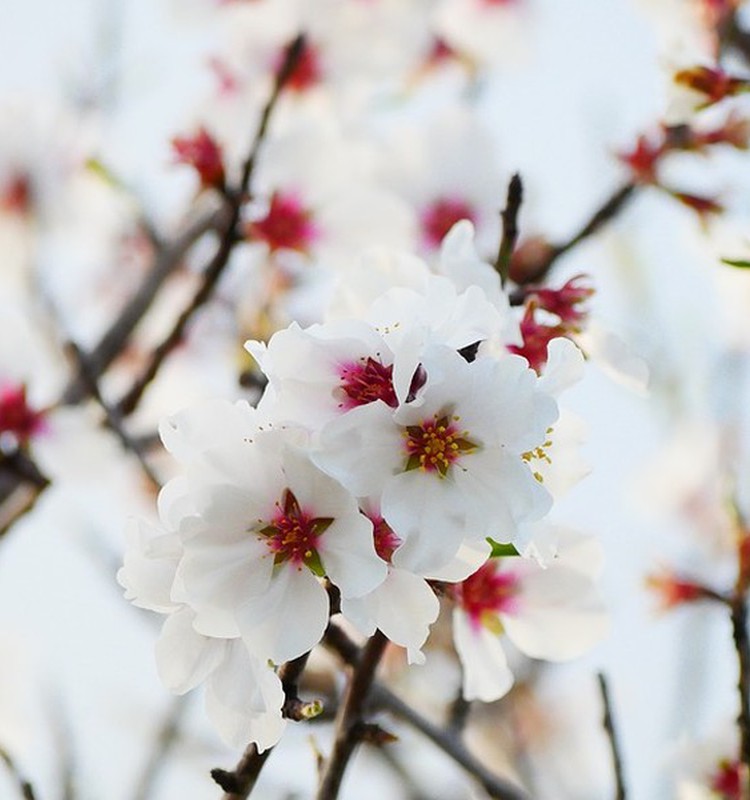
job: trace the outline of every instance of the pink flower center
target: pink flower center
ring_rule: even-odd
[[[290,489],[286,489],[283,494],[281,503],[276,503],[277,511],[269,524],[260,530],[260,534],[266,539],[269,548],[275,555],[274,563],[278,564],[288,561],[297,566],[304,564],[316,574],[322,576],[324,572],[317,549],[320,537],[333,522],[333,518],[325,517],[315,517],[301,509],[296,497]]]
[[[297,93],[301,93],[320,83],[323,77],[323,72],[319,50],[307,40],[284,87]],[[278,66],[283,61],[284,53],[278,56]]]
[[[717,771],[710,777],[710,786],[711,790],[717,793],[722,800],[740,800],[741,794],[740,765],[738,761],[723,760],[719,765]]]
[[[402,541],[383,518],[379,516],[371,517],[373,523],[374,541],[374,545],[376,552],[380,558],[389,563],[391,562],[394,551],[401,545]]]
[[[459,220],[467,219],[476,223],[476,213],[470,204],[460,198],[441,197],[431,203],[422,214],[421,225],[423,238],[427,247],[434,249],[439,247],[444,237]]]
[[[420,424],[407,426],[404,431],[407,460],[405,471],[419,468],[428,472],[436,472],[442,477],[446,475],[450,466],[465,454],[473,452],[478,446],[468,438],[468,432],[459,430],[456,424],[458,417],[450,418],[446,415],[440,417],[436,416],[432,419],[424,421]]]
[[[367,404],[380,400],[394,408],[398,406],[398,402],[392,382],[393,365],[384,365],[370,356],[353,363],[342,366],[340,371],[341,387],[345,397],[340,406],[348,409]]]
[[[275,192],[272,197],[265,217],[249,224],[247,231],[250,237],[265,241],[272,252],[281,249],[287,249],[305,253],[309,248],[317,233],[310,211],[304,207],[295,195]]]
[[[11,176],[7,182],[0,187],[0,210],[18,214],[26,214],[31,210],[32,202],[32,191],[30,179],[28,175],[24,173],[18,173]]]
[[[44,428],[43,413],[32,409],[27,402],[25,385],[7,385],[0,387],[0,434],[11,434],[22,446],[35,434]]]
[[[194,168],[199,175],[203,187],[222,187],[225,178],[222,151],[220,146],[205,128],[201,127],[193,136],[185,137],[175,137],[172,141],[172,146],[177,162],[186,164]]]
[[[499,559],[492,559],[487,562],[476,572],[456,587],[456,598],[475,626],[481,625],[490,617],[494,618],[498,613],[512,613],[518,609],[519,577],[511,572],[499,572]]]

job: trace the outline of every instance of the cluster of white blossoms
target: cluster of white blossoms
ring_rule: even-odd
[[[330,320],[303,329],[294,323],[264,342],[246,343],[268,381],[258,405],[214,401],[164,419],[160,431],[165,446],[181,464],[181,473],[164,487],[159,498],[160,531],[135,521],[120,581],[135,604],[167,615],[157,652],[159,671],[168,688],[182,693],[205,681],[207,712],[223,738],[237,747],[253,740],[262,751],[282,735],[284,695],[276,669],[320,643],[332,613],[339,613],[365,637],[378,629],[418,664],[441,602],[453,604],[456,648],[463,664],[465,697],[492,700],[506,693],[513,681],[498,637],[505,631],[519,649],[535,658],[560,659],[575,657],[602,635],[606,620],[594,586],[599,558],[586,538],[557,531],[545,520],[554,500],[546,479],[557,463],[571,463],[555,433],[560,416],[557,395],[581,374],[582,355],[569,339],[553,339],[542,375],[507,347],[521,343],[518,324],[494,268],[476,256],[470,223],[460,223],[444,242],[441,276],[413,256],[369,257],[370,276],[356,299],[356,280],[340,288]],[[493,543],[510,543],[522,556],[493,557]],[[392,286],[373,298],[367,295],[381,281]]]

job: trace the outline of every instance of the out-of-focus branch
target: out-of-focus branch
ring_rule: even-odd
[[[597,676],[603,707],[603,719],[602,724],[610,746],[615,782],[615,800],[625,800],[626,792],[620,744],[615,725],[607,679],[603,672],[599,672]]]
[[[98,378],[122,351],[125,344],[140,321],[149,309],[162,285],[180,264],[193,245],[206,233],[221,227],[221,222],[226,216],[226,209],[220,209],[203,215],[190,225],[179,237],[169,244],[160,245],[153,267],[145,277],[142,284],[104,334],[94,349],[84,355],[90,374]],[[63,394],[62,403],[73,404],[79,402],[86,396],[89,386],[79,373],[73,378]]]
[[[523,303],[525,296],[524,286],[528,284],[536,284],[545,279],[557,260],[585,240],[602,230],[606,225],[617,217],[634,195],[639,185],[629,182],[624,184],[612,193],[602,205],[598,207],[580,229],[569,238],[559,244],[549,246],[544,255],[527,268],[522,276],[512,276],[521,287],[511,295],[511,304],[518,305]]]
[[[16,782],[21,796],[25,800],[37,800],[32,786],[22,775],[18,769],[14,761],[8,752],[4,748],[0,747],[0,758],[4,763]]]
[[[423,716],[383,685],[375,681],[370,692],[369,705],[386,710],[421,733],[460,766],[481,785],[488,795],[496,800],[530,800],[529,796],[520,788],[494,774],[473,756],[460,739],[450,731],[439,727]],[[337,654],[346,664],[356,664],[360,656],[360,649],[338,626],[330,624],[324,638],[324,645]]]
[[[67,345],[73,354],[78,365],[78,372],[88,391],[104,412],[106,424],[118,438],[126,451],[135,456],[139,463],[143,473],[156,490],[162,485],[151,468],[140,446],[129,434],[123,425],[123,421],[119,413],[108,404],[101,394],[96,376],[87,361],[86,357],[74,342],[70,341]]]
[[[39,469],[33,460],[26,452],[20,450],[7,454],[0,453],[0,538],[5,535],[18,519],[33,508],[40,495],[49,484],[49,480]]]
[[[734,9],[719,26],[718,32],[721,49],[728,49],[733,50],[741,55],[748,64],[750,64],[750,32],[740,27],[738,17],[738,9]]]
[[[152,796],[159,776],[179,738],[181,722],[187,707],[187,696],[178,696],[173,701],[160,727],[155,744],[150,753],[142,773],[136,785],[134,800],[147,800]]]
[[[748,611],[747,600],[744,593],[735,596],[730,606],[733,638],[738,661],[738,687],[740,706],[737,722],[740,738],[739,756],[742,767],[740,774],[741,778],[740,797],[745,800],[750,797],[750,640],[748,636]]]
[[[153,350],[143,371],[117,405],[119,413],[126,416],[135,410],[144,392],[158,372],[165,359],[181,340],[188,324],[194,315],[212,296],[215,288],[228,263],[233,250],[240,237],[238,230],[242,206],[247,198],[251,181],[259,153],[267,134],[271,116],[283,89],[294,69],[304,48],[304,38],[301,34],[287,47],[284,60],[276,76],[273,90],[263,110],[258,128],[243,167],[237,188],[226,190],[228,209],[227,218],[221,229],[220,243],[213,257],[204,271],[200,285],[189,304],[180,315],[167,335]]]

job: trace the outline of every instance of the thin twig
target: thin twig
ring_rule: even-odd
[[[178,696],[171,704],[158,732],[154,746],[151,750],[147,761],[136,785],[134,800],[147,800],[153,793],[163,768],[179,738],[181,722],[187,708],[187,696]]]
[[[224,209],[204,214],[189,226],[181,235],[168,245],[162,246],[156,256],[154,266],[145,277],[141,285],[110,326],[90,353],[84,354],[91,374],[99,378],[121,352],[125,344],[140,321],[146,314],[159,290],[166,280],[182,262],[188,252],[201,237],[212,230],[221,229],[221,221],[227,215]],[[89,387],[80,375],[75,375],[63,393],[62,400],[63,404],[74,404],[81,401],[86,395]]]
[[[21,797],[25,800],[36,800],[34,791],[32,785],[23,777],[9,753],[4,748],[0,747],[0,758],[5,764],[8,770],[15,780],[17,784]]]
[[[519,173],[513,173],[508,185],[505,209],[501,212],[502,228],[502,236],[494,267],[500,276],[503,287],[507,281],[512,257],[518,236],[518,216],[523,198],[523,186]]]
[[[497,800],[530,800],[529,796],[520,788],[491,772],[469,751],[461,740],[451,732],[436,725],[427,719],[383,685],[375,681],[370,694],[370,705],[389,712],[421,733],[461,767],[482,786],[489,796]],[[345,663],[356,664],[359,657],[360,649],[338,626],[329,625],[324,638],[324,644],[341,658]]]
[[[454,699],[450,705],[448,712],[447,726],[449,730],[457,736],[461,735],[468,721],[471,710],[471,703],[464,698],[462,689],[460,687]]]
[[[625,183],[610,195],[607,199],[591,216],[577,232],[564,242],[550,247],[545,257],[539,260],[528,274],[523,276],[523,284],[533,284],[541,282],[548,274],[557,260],[579,244],[599,231],[619,214],[636,192],[637,185],[632,183]],[[514,292],[511,298],[512,304],[522,305],[525,295],[523,289],[518,292]]]
[[[615,726],[607,680],[605,674],[600,671],[597,675],[604,711],[602,723],[610,746],[615,782],[615,800],[625,800],[626,796],[621,750]]]
[[[283,88],[292,73],[304,47],[304,37],[300,35],[287,47],[285,58],[276,76],[273,90],[262,112],[259,125],[243,167],[240,180],[236,189],[227,191],[228,207],[228,218],[222,231],[219,245],[213,257],[204,271],[200,285],[189,304],[180,315],[167,335],[153,350],[143,371],[117,405],[118,410],[124,417],[134,411],[146,389],[156,375],[164,361],[181,340],[188,324],[194,315],[212,296],[215,288],[228,263],[236,243],[240,240],[238,229],[243,205],[248,195],[250,183],[261,147],[266,137],[271,116]]]
[[[161,484],[148,462],[140,446],[129,434],[125,428],[120,414],[108,404],[101,393],[96,375],[88,363],[85,355],[71,339],[68,343],[68,348],[73,354],[78,366],[78,372],[88,392],[95,400],[104,412],[106,425],[119,439],[124,449],[134,455],[138,461],[142,471],[146,477],[155,488],[160,488]]]
[[[742,772],[743,776],[741,797],[745,800],[750,794],[750,640],[748,636],[748,614],[747,601],[744,594],[738,594],[731,605],[731,618],[734,644],[738,660],[738,688],[740,703],[740,709],[737,720],[740,739],[739,757],[743,768]]]

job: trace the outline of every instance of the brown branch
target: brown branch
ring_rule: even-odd
[[[625,800],[626,796],[621,750],[615,726],[607,679],[603,672],[598,672],[597,677],[604,710],[602,724],[610,746],[615,782],[615,800]]]
[[[511,260],[518,236],[518,227],[517,222],[523,198],[523,186],[519,173],[514,173],[508,185],[505,209],[501,212],[502,228],[502,236],[494,267],[500,276],[503,287],[508,279]]]
[[[316,800],[336,800],[339,794],[345,771],[352,756],[363,738],[364,712],[368,695],[372,687],[377,669],[388,644],[388,638],[377,629],[361,650],[335,723],[335,736],[332,752],[324,766]]]
[[[0,747],[0,758],[5,764],[8,770],[15,780],[21,796],[24,800],[35,800],[35,794],[32,786],[21,774],[14,761],[8,752],[4,748]]]
[[[302,52],[305,38],[300,34],[287,48],[284,60],[276,76],[273,90],[262,112],[260,122],[248,155],[243,165],[240,181],[235,189],[227,189],[228,218],[221,231],[220,243],[213,257],[204,271],[200,285],[189,304],[180,315],[167,335],[153,350],[143,371],[117,405],[119,413],[126,416],[135,410],[144,392],[158,372],[163,362],[181,340],[188,324],[194,315],[212,296],[215,288],[228,263],[233,250],[240,237],[238,230],[242,207],[247,197],[250,183],[261,147],[266,137],[271,117],[283,88],[290,76]]]
[[[496,800],[530,800],[529,796],[520,788],[491,772],[470,752],[459,738],[451,732],[436,725],[420,714],[381,683],[375,682],[370,693],[370,702],[373,707],[382,708],[417,730],[460,766],[481,785],[488,795]],[[329,625],[323,640],[324,645],[337,654],[345,663],[356,664],[359,657],[359,648],[341,629],[334,625]]]
[[[597,233],[618,215],[634,195],[638,186],[632,183],[626,183],[613,192],[610,196],[591,216],[577,232],[568,239],[560,244],[551,246],[546,253],[519,281],[522,285],[540,283],[548,274],[557,260],[586,239]],[[516,304],[523,304],[524,293],[522,289],[511,296],[511,303]]]

